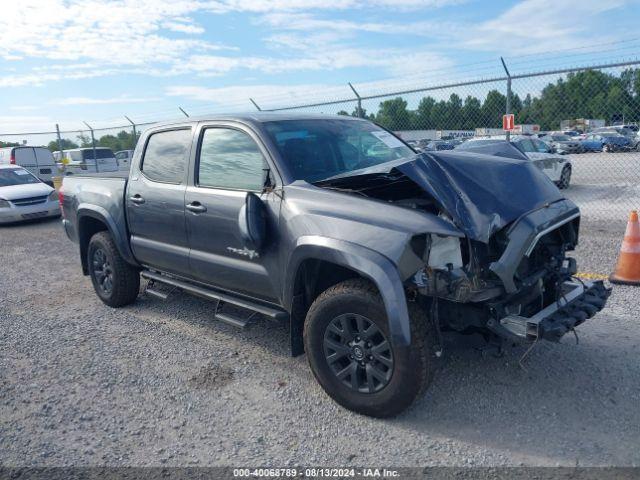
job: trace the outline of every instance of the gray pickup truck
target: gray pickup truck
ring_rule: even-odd
[[[108,306],[120,307],[134,302],[139,293],[141,276],[149,281],[145,293],[162,298],[175,288],[212,300],[212,318],[240,327],[258,316],[288,323],[292,356],[306,352],[312,372],[328,394],[346,408],[372,416],[391,416],[407,408],[432,380],[435,360],[443,352],[442,332],[478,333],[498,348],[544,340],[555,341],[602,309],[610,292],[602,283],[576,280],[576,261],[566,255],[578,242],[579,210],[531,162],[464,151],[417,153],[391,133],[366,120],[337,116],[259,114],[199,118],[154,126],[144,132],[133,155],[129,178],[65,177],[61,195],[64,227],[70,239],[78,243],[83,273],[90,276],[97,295]]]

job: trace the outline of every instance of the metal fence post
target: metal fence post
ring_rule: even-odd
[[[350,82],[348,82],[348,84],[352,91],[353,91],[357,98],[357,116],[360,118],[364,117],[363,116],[362,109],[361,98],[359,94]]]
[[[262,111],[262,110],[256,102],[251,98],[249,98],[249,99],[256,108],[258,111]]]
[[[511,112],[511,99],[512,95],[511,88],[511,76],[509,71],[503,58],[504,57],[500,57],[502,64],[507,76],[507,86],[506,103],[505,112],[508,116]],[[507,130],[506,135],[506,140],[510,142],[510,130]]]
[[[125,118],[131,123],[132,127],[134,140],[133,147],[134,147],[134,149],[137,144],[137,137],[136,126],[135,124],[128,116],[124,115],[124,119]]]
[[[96,153],[96,148],[94,132],[93,128],[86,122],[82,121],[89,129],[91,134],[93,153],[94,161],[96,169],[96,173],[99,173],[98,161]]]
[[[60,125],[56,124],[56,130],[58,147],[60,152],[60,161],[62,161],[63,157],[63,153],[61,137],[59,126]]]

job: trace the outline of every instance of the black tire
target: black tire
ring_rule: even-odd
[[[95,234],[90,240],[87,251],[87,259],[90,277],[97,295],[106,305],[116,308],[133,303],[139,294],[140,284],[140,278],[139,271],[127,263],[120,255],[109,233],[105,231]],[[105,263],[99,263],[103,258]]]
[[[431,383],[435,369],[435,351],[431,323],[423,310],[415,304],[409,303],[411,326],[411,345],[407,347],[392,346],[388,323],[383,302],[375,286],[363,279],[352,279],[334,285],[321,294],[312,304],[307,315],[304,328],[304,344],[310,366],[315,377],[327,394],[344,407],[355,412],[374,417],[391,417],[405,410]],[[348,382],[351,386],[345,385],[346,380],[338,377],[335,366],[338,361],[330,364],[327,353],[326,340],[328,334],[333,336],[332,323],[348,316],[362,318],[374,325],[381,336],[376,337],[378,342],[383,337],[387,341],[389,354],[386,358],[391,360],[392,366],[386,383],[379,382],[374,391],[365,393],[353,387],[353,373]],[[366,386],[373,376],[368,374],[370,368],[383,366],[373,354],[367,362],[355,361],[356,376],[365,377]],[[344,360],[350,369],[354,356],[343,353]],[[346,348],[358,348],[341,343]],[[377,346],[368,351],[373,353]]]
[[[565,165],[562,170],[561,175],[561,177],[558,183],[558,188],[561,189],[565,189],[569,187],[571,178],[572,170],[570,165]]]

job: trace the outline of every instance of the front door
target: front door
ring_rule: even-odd
[[[265,159],[266,154],[250,131],[237,127],[211,125],[203,127],[199,136],[199,146],[193,171],[194,182],[188,186],[185,198],[185,216],[190,245],[190,263],[192,277],[196,280],[227,290],[270,301],[277,302],[277,288],[269,273],[269,264],[277,265],[275,247],[269,247],[260,252],[245,248],[240,235],[239,216],[248,192],[254,192],[260,196],[268,210],[268,222],[277,222],[280,200],[274,193],[262,193],[267,163]]]
[[[155,132],[148,137],[144,150],[140,168],[131,174],[127,187],[126,200],[131,238],[132,249],[138,261],[143,264],[160,270],[185,276],[189,275],[188,253],[189,249],[185,226],[185,190],[192,139],[192,129],[188,127]]]

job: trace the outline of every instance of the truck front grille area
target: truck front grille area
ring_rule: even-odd
[[[11,203],[16,206],[28,206],[43,203],[47,200],[47,195],[42,196],[30,197],[25,198],[10,200]]]

